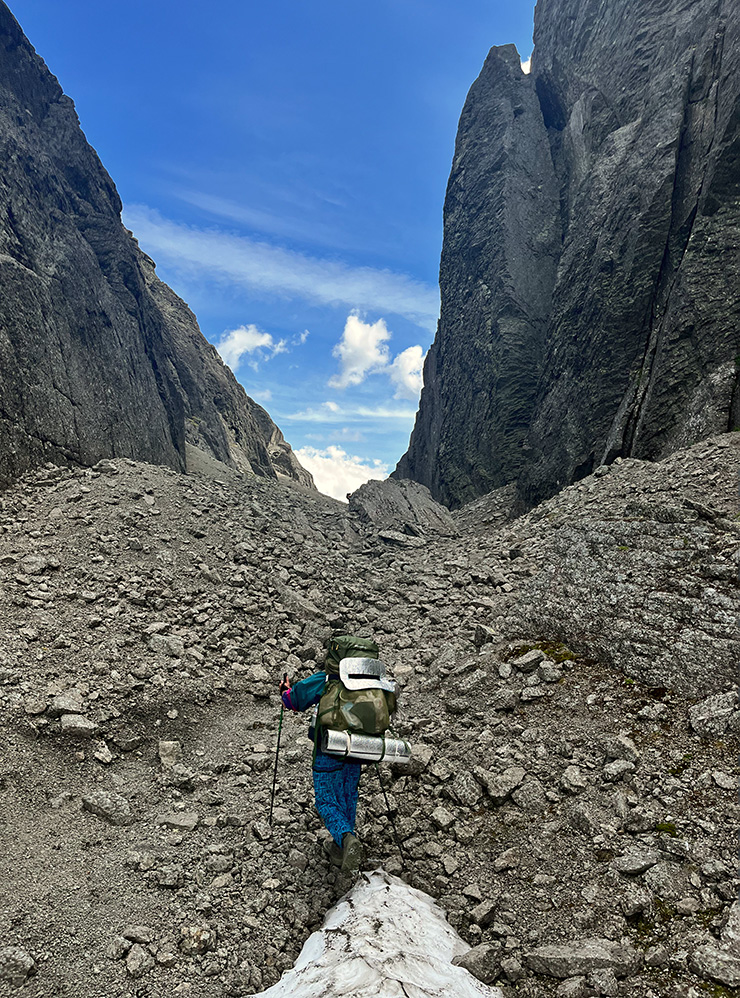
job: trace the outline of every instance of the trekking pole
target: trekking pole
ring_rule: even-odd
[[[276,788],[276,784],[278,767],[280,743],[284,711],[284,706],[282,702],[282,694],[281,697],[281,702],[276,753],[274,770],[272,788],[271,804],[268,822],[271,826],[273,813]],[[287,681],[288,674],[286,672],[283,677],[283,684]]]
[[[394,837],[401,857],[402,863],[405,863],[405,856],[396,827],[391,814],[391,807],[380,773],[379,765],[376,761],[375,765],[376,773],[384,796],[387,809],[387,816],[392,828]]]

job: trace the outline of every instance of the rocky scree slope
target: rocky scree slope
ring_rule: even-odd
[[[5,4],[0,1],[0,154],[4,163],[0,189],[0,487],[45,460],[90,465],[104,457],[125,456],[182,469],[186,466],[186,440],[232,467],[270,477],[284,475],[311,486],[311,477],[300,465],[267,413],[250,399],[202,335],[191,311],[155,274],[153,264],[120,221],[121,203],[112,181],[82,134],[73,104],[38,57]]]
[[[440,273],[442,308],[437,336],[425,363],[425,386],[410,446],[394,474],[427,484],[436,498],[452,507],[516,481],[520,507],[529,507],[619,456],[653,460],[738,424],[738,275],[740,99],[740,8],[730,0],[640,3],[629,0],[538,0],[531,75],[523,75],[514,46],[494,47],[470,92],[461,117],[445,205],[445,230]]]
[[[293,963],[304,940],[346,888],[321,852],[321,826],[313,809],[305,717],[286,716],[273,828],[267,824],[278,712],[275,684],[285,669],[295,678],[315,670],[331,627],[375,635],[401,690],[397,731],[413,740],[416,755],[409,771],[382,772],[404,855],[395,846],[376,772],[362,777],[359,824],[369,860],[435,896],[472,949],[463,959],[469,971],[511,995],[682,998],[729,994],[740,984],[736,863],[738,709],[724,657],[738,651],[722,644],[708,585],[738,614],[737,437],[729,434],[653,467],[626,461],[605,475],[594,475],[520,521],[493,529],[471,508],[457,518],[458,537],[377,529],[331,499],[222,468],[215,477],[188,476],[124,459],[82,471],[50,466],[24,478],[0,496],[0,992],[36,996],[244,996],[269,986]],[[622,524],[632,543],[614,547],[604,525],[615,531],[627,501],[642,511]],[[697,657],[679,684],[669,666],[673,647]],[[645,593],[665,596],[658,609],[633,605],[634,579]],[[683,649],[663,625],[681,604]],[[718,516],[693,520],[686,502],[709,506],[708,489]],[[595,624],[583,628],[583,599],[592,599]],[[557,544],[569,532],[591,544]]]

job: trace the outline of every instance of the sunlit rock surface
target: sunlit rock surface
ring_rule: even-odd
[[[274,998],[361,998],[365,996],[420,998],[503,998],[500,989],[482,984],[465,970],[452,964],[452,960],[468,951],[468,945],[457,935],[431,897],[404,884],[401,880],[382,871],[363,874],[359,883],[327,916],[321,929],[309,937],[294,968],[286,973],[278,983],[260,994]]]

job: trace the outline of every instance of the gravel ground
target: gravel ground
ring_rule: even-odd
[[[92,471],[48,468],[0,494],[0,898],[0,991],[31,996],[245,996],[269,986],[294,962],[304,941],[347,887],[325,860],[310,785],[310,750],[303,717],[285,717],[273,826],[267,825],[279,709],[276,686],[283,671],[298,679],[321,665],[323,639],[336,627],[374,636],[402,691],[396,729],[413,740],[416,755],[408,771],[380,769],[403,853],[396,844],[376,770],[363,774],[358,826],[369,861],[435,896],[471,949],[469,968],[509,996],[590,995],[667,998],[731,995],[740,983],[740,911],[736,862],[738,713],[727,663],[736,660],[736,637],[721,622],[737,617],[737,435],[731,433],[653,466],[631,461],[597,473],[512,523],[479,503],[456,516],[460,537],[375,529],[332,500],[283,483],[239,476],[210,461],[189,477],[130,461],[103,462]]]

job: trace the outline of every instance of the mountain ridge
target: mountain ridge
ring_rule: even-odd
[[[264,409],[251,400],[203,336],[191,311],[155,274],[154,265],[120,221],[121,202],[113,182],[83,135],[73,104],[28,41],[6,4],[0,2],[0,146],[5,166],[0,184],[0,361],[0,484],[6,484],[33,466],[64,460],[89,466],[107,457],[128,457],[186,469],[186,438],[225,464],[271,478],[281,474],[311,487],[313,478],[301,466]]]

